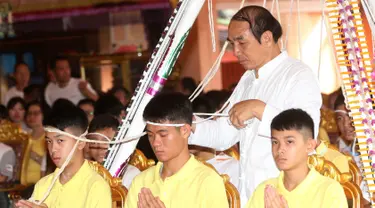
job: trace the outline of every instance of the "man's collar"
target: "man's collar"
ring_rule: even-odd
[[[271,73],[275,72],[275,68],[288,57],[288,53],[286,51],[282,51],[281,53],[270,61],[268,62],[258,70],[259,79],[263,79],[268,77]]]

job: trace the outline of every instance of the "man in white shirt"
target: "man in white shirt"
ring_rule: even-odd
[[[56,79],[56,83],[50,82],[47,86],[45,90],[45,99],[48,105],[52,106],[55,101],[60,98],[68,99],[69,100],[76,105],[77,105],[79,101],[85,98],[89,98],[95,101],[98,99],[97,93],[94,91],[89,83],[83,80],[71,77],[71,70],[69,62],[67,58],[63,57],[59,57],[54,61],[55,65],[51,67],[53,70],[54,75]]]
[[[16,85],[10,88],[5,95],[4,99],[3,100],[3,104],[6,106],[10,99],[14,97],[19,97],[24,98],[24,89],[28,86],[30,77],[29,67],[24,63],[22,62],[17,64],[16,63],[15,68],[14,76],[16,83]]]
[[[5,144],[0,142],[0,187],[4,184],[6,184],[14,180],[14,171],[16,160],[16,156],[14,150],[9,146]],[[0,207],[8,207],[8,198],[5,192],[0,192]]]
[[[278,42],[282,34],[281,24],[265,8],[257,6],[248,6],[243,8],[234,15],[229,25],[228,32],[228,39],[233,46],[234,52],[242,66],[247,69],[236,87],[224,112],[229,114],[229,118],[221,117],[214,121],[209,121],[197,124],[194,133],[191,137],[189,143],[214,148],[221,151],[229,148],[240,141],[240,166],[239,189],[242,207],[244,206],[257,186],[265,180],[277,176],[279,172],[276,166],[271,153],[270,124],[273,118],[279,113],[286,109],[295,108],[303,109],[311,115],[315,124],[315,135],[317,135],[320,118],[320,109],[322,102],[318,81],[311,69],[306,65],[288,56],[287,52],[281,52]],[[196,120],[201,120],[197,116]]]

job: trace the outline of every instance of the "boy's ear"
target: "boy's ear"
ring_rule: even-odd
[[[180,127],[180,134],[184,137],[182,138],[187,138],[185,139],[189,138],[189,137],[191,133],[191,126],[187,124],[183,125],[185,126]]]
[[[86,142],[81,142],[81,140],[78,144],[77,148],[80,150],[83,150],[85,148],[86,144]]]
[[[307,144],[308,144],[307,148],[307,152],[310,153],[314,151],[316,149],[317,143],[316,139],[311,138],[307,140]]]

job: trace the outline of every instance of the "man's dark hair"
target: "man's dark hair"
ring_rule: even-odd
[[[266,9],[264,7],[252,5],[253,6],[248,6],[244,7],[237,12],[232,18],[231,21],[245,21],[249,23],[250,30],[259,43],[261,43],[261,37],[264,32],[269,31],[272,33],[273,37],[275,43],[277,43],[279,39],[282,35],[282,28],[280,24],[276,18]]]
[[[24,99],[20,97],[12,97],[14,98],[10,99],[7,105],[7,109],[9,110],[15,107],[16,105],[16,104],[20,103],[23,107],[25,110],[26,108],[26,103]]]
[[[125,87],[121,86],[115,86],[109,90],[108,93],[109,94],[114,95],[116,92],[121,91],[124,93],[126,98],[128,98],[132,95],[130,93]]]
[[[24,65],[28,68],[29,68],[27,64],[25,62],[21,61],[21,62],[16,63],[14,67],[14,73],[18,72],[17,71],[17,68],[22,65]]]
[[[272,130],[282,131],[289,130],[295,130],[299,132],[303,135],[305,139],[312,138],[314,138],[314,124],[313,120],[308,113],[300,109],[290,109],[284,111],[279,114],[272,120],[271,127]]]
[[[50,68],[53,70],[57,69],[56,68],[56,63],[59,61],[68,61],[70,64],[68,57],[64,56],[57,56],[53,58],[50,63]]]
[[[105,128],[110,128],[114,130],[116,132],[119,126],[119,122],[116,118],[111,115],[107,114],[103,114],[95,117],[94,118],[89,125],[88,132],[89,133],[91,133],[100,130],[107,129]]]
[[[144,120],[158,123],[162,123],[168,121],[173,123],[177,123],[186,124],[192,125],[192,120],[193,114],[192,105],[188,98],[184,95],[180,93],[164,93],[156,95],[154,98],[153,97],[147,105],[144,111],[143,116]]]
[[[96,102],[94,108],[94,115],[97,116],[103,114],[109,114],[113,116],[118,117],[120,116],[122,110],[125,110],[125,108],[119,100],[113,95],[107,93],[99,98]]]
[[[342,105],[345,105],[345,99],[343,94],[341,92],[337,97],[334,104],[334,110],[337,110],[338,107]]]
[[[184,77],[181,81],[182,88],[185,90],[189,90],[190,94],[191,92],[192,94],[197,87],[195,80],[191,77]]]
[[[77,105],[78,107],[82,105],[89,104],[87,105],[92,105],[94,108],[95,104],[95,101],[89,98],[85,98],[85,99],[80,100]]]
[[[67,128],[74,128],[79,130],[79,134],[81,134],[85,132],[88,126],[88,120],[86,114],[79,108],[74,106],[69,108],[64,111],[59,111],[57,112],[55,111],[51,114],[49,119],[47,123],[47,126],[51,126],[63,131]],[[77,135],[75,136],[79,136],[81,135]]]

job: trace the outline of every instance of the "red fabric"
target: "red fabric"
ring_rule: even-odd
[[[237,84],[239,81],[242,75],[244,74],[245,70],[237,61],[235,62],[229,62],[223,63],[221,64],[222,72],[222,84],[224,89],[229,89],[233,84]]]

